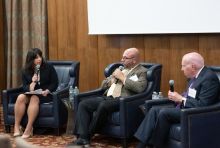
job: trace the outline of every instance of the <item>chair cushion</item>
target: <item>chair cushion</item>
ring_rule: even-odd
[[[56,66],[58,65],[54,65],[54,67],[57,73],[59,84],[59,85],[63,85],[64,83],[64,85],[69,83],[70,78],[69,73],[69,69],[72,67],[67,66],[63,65],[65,66],[60,65]]]
[[[68,83],[60,83],[58,86],[56,91],[62,90],[63,89],[68,86]]]
[[[181,124],[173,124],[170,129],[169,137],[172,139],[179,141],[180,141],[181,136],[180,135],[181,130],[180,125]]]
[[[42,103],[40,106],[39,115],[37,116],[44,117],[52,117],[54,113],[53,112],[54,108],[53,105],[54,107],[53,102],[48,102],[50,103]]]

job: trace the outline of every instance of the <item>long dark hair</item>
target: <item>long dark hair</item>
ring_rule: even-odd
[[[34,61],[37,57],[38,54],[42,59],[42,65],[44,65],[45,61],[42,55],[42,51],[38,48],[33,48],[29,50],[26,57],[26,63],[25,61],[24,71],[28,73],[33,74],[34,72],[35,64],[34,66]]]

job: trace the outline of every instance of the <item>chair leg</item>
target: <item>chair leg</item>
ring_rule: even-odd
[[[6,133],[10,133],[11,130],[10,125],[5,125],[5,129]]]
[[[123,148],[127,148],[128,147],[127,142],[127,138],[123,138],[122,140],[122,144]]]

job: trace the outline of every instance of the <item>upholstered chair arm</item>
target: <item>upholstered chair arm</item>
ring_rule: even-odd
[[[97,89],[85,92],[78,94],[77,98],[87,97],[93,95],[102,95],[104,92],[104,90],[100,88]]]
[[[103,94],[104,92],[104,90],[100,88],[97,89],[81,93],[79,93],[76,97],[74,101],[74,109],[77,110],[79,102],[84,99],[92,98],[90,97],[93,96],[98,96]]]
[[[56,96],[61,99],[66,98],[70,97],[69,96],[69,87],[65,87],[64,89],[58,90],[54,92],[52,92],[53,98]]]
[[[8,105],[9,101],[16,101],[16,99],[16,96],[15,98],[13,97],[18,94],[23,92],[23,88],[21,87],[17,87],[19,88],[13,88],[5,90],[2,91],[2,94],[3,104],[6,103],[7,103]],[[15,99],[13,100],[8,100],[10,99]]]
[[[181,135],[182,147],[220,147],[219,136],[220,138],[220,105],[218,102],[218,104],[211,106],[197,108],[183,109],[181,111],[181,123],[180,121],[181,127]],[[214,136],[209,136],[211,135],[216,135]]]
[[[150,99],[146,100],[144,104],[140,105],[139,107],[142,111],[144,114],[151,108],[154,106],[173,106],[174,104],[174,102],[168,99],[163,99],[149,100]],[[150,97],[151,99],[151,96]]]
[[[7,123],[7,116],[8,108],[8,104],[12,102],[15,103],[18,95],[23,92],[23,88],[21,87],[17,88],[13,88],[5,90],[2,91],[2,98],[3,108],[3,112],[5,124]]]
[[[144,101],[150,97],[150,94],[147,98],[146,96],[144,97],[140,94],[131,96],[128,97],[120,98],[120,108],[119,112],[120,114],[120,118],[121,132],[125,135],[127,136],[132,134],[134,133],[141,122],[143,118],[143,114],[142,114],[140,109],[138,108],[142,103],[143,105]],[[135,122],[133,121],[135,118]]]

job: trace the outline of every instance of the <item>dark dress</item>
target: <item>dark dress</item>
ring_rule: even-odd
[[[38,89],[42,89],[43,90],[47,89],[51,92],[55,91],[57,89],[58,83],[58,79],[57,74],[53,66],[47,63],[45,63],[41,65],[40,70],[40,82],[38,83],[36,83],[34,90]],[[26,93],[27,92],[29,91],[29,87],[32,82],[32,80],[33,74],[31,74],[27,72],[23,71],[22,74],[23,89]],[[38,95],[40,100],[40,103],[44,103],[52,101],[52,95],[50,94],[49,93],[46,97],[41,95]]]

